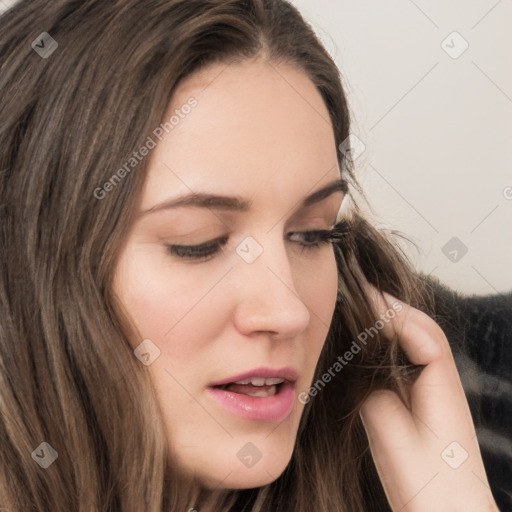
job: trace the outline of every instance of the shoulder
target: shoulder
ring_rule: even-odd
[[[438,281],[431,278],[426,278],[433,299],[434,313],[434,318],[443,329],[454,351],[455,356],[462,353],[471,359],[476,361],[481,371],[499,375],[511,379],[512,357],[512,291],[505,293],[498,293],[491,295],[475,295],[463,294],[449,288]]]

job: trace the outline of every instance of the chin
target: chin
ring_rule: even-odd
[[[201,469],[196,468],[196,476],[203,486],[209,490],[220,489],[246,489],[260,487],[270,484],[280,477],[290,462],[293,452],[293,443],[288,440],[282,439],[280,435],[272,442],[264,438],[259,440],[255,435],[245,439],[238,437],[232,440],[232,443],[217,446],[216,453],[212,451],[210,460],[215,462],[202,465]]]
[[[241,467],[235,470],[231,467],[229,476],[220,484],[218,480],[208,479],[204,480],[204,485],[208,490],[223,489],[247,489],[261,487],[269,484],[278,479],[285,469],[289,461],[287,460],[280,464],[276,464],[276,461],[265,464],[261,461],[252,468]]]

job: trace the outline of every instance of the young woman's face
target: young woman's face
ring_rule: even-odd
[[[304,404],[297,397],[309,388],[333,315],[337,290],[337,273],[332,245],[325,243],[315,247],[315,236],[303,233],[332,227],[344,195],[334,183],[340,178],[333,132],[322,98],[306,75],[288,66],[271,64],[258,60],[241,64],[215,65],[183,81],[173,97],[166,120],[178,109],[171,129],[151,152],[148,174],[138,214],[120,256],[113,286],[141,336],[129,340],[152,377],[168,432],[169,441],[183,469],[195,473],[208,488],[251,488],[276,480],[290,461]],[[193,108],[182,108],[192,96],[197,102]],[[239,381],[226,387],[214,385]]]

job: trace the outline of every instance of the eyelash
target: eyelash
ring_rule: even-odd
[[[215,255],[228,241],[228,236],[224,236],[199,245],[192,245],[188,246],[178,245],[167,245],[167,249],[172,255],[182,259],[195,260],[206,260]],[[317,241],[304,243],[298,242],[302,249],[312,250],[317,249],[338,239],[340,233],[335,229],[330,229],[326,230],[313,230],[293,233],[300,234],[306,237],[311,236],[315,236]]]

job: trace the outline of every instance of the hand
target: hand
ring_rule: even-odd
[[[494,512],[498,511],[487,480],[470,412],[456,368],[449,344],[441,328],[427,315],[387,294],[382,295],[372,291],[377,311],[385,312],[395,301],[403,308],[383,329],[383,333],[388,339],[397,336],[400,345],[412,363],[425,366],[409,390],[409,407],[405,405],[392,390],[375,390],[364,403],[360,412],[375,463],[390,505],[394,512],[430,512],[457,511]]]

